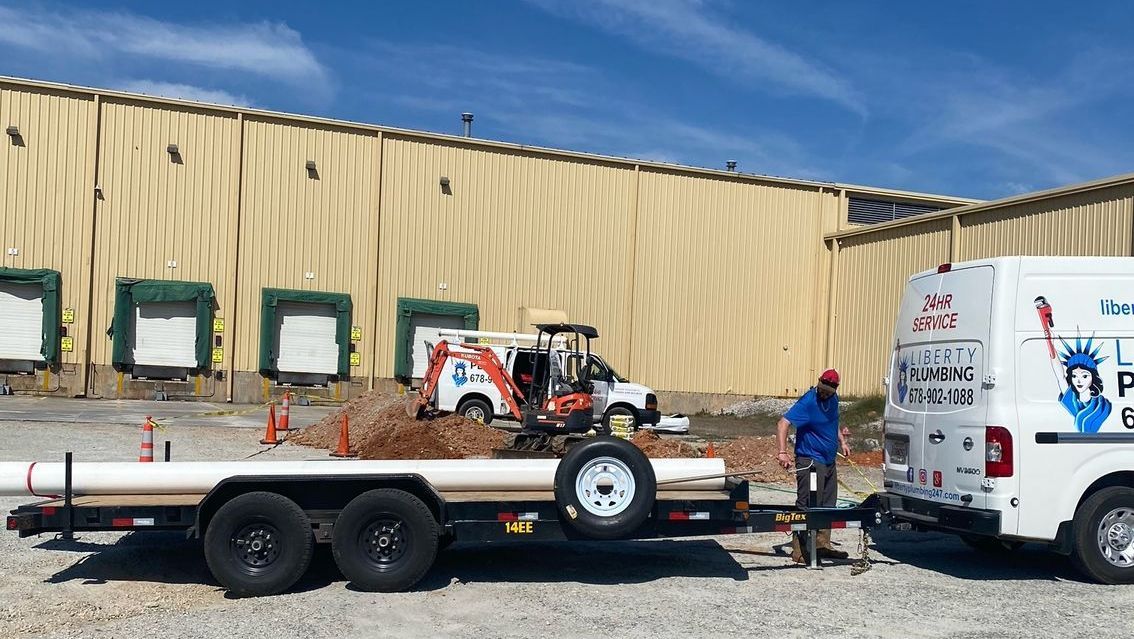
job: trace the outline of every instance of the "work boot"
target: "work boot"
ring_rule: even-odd
[[[834,559],[848,559],[849,555],[846,552],[834,549],[831,545],[831,530],[820,530],[817,534],[816,552],[819,558]]]
[[[799,564],[804,564],[805,561],[801,546],[800,539],[798,534],[792,533],[792,548],[791,557],[793,562]]]

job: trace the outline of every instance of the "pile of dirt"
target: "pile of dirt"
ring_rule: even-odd
[[[701,456],[697,449],[687,443],[678,439],[663,439],[652,431],[640,430],[633,435],[630,441],[643,451],[649,458],[696,458]]]
[[[748,437],[738,438],[714,447],[715,456],[724,459],[727,471],[754,470],[754,474],[745,474],[744,479],[765,483],[795,483],[794,475],[780,467],[776,459],[778,447],[775,437]]]
[[[338,412],[288,438],[292,442],[312,447],[333,450],[337,448],[343,413],[348,417],[351,450],[357,452],[360,459],[455,459],[491,456],[492,449],[503,445],[504,432],[455,415],[428,420],[416,420],[405,414],[403,397],[372,391],[346,403]]]
[[[855,465],[862,467],[878,468],[883,462],[883,450],[874,450],[867,452],[853,452],[850,457],[850,461]],[[840,462],[844,461],[840,457]]]

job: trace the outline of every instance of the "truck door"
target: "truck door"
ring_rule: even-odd
[[[594,412],[596,420],[601,419],[609,404],[609,399],[612,375],[602,361],[596,357],[592,355],[588,372],[589,379],[593,385],[593,389],[592,398],[594,406]]]
[[[930,501],[981,508],[985,507],[985,494],[981,488],[984,465],[987,406],[983,384],[990,330],[993,266],[983,265],[928,275],[911,280],[902,302],[891,363],[890,385],[886,410],[885,479],[894,492]]]

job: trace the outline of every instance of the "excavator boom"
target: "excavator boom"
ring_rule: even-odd
[[[523,423],[523,415],[517,400],[525,401],[523,393],[490,347],[481,345],[463,344],[460,351],[453,350],[447,341],[441,340],[434,348],[430,356],[429,363],[417,396],[407,400],[406,411],[411,418],[420,419],[432,401],[437,389],[441,374],[447,362],[450,358],[466,361],[482,369],[494,384],[516,420]]]

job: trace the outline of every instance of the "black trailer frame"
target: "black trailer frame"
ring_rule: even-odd
[[[439,525],[442,546],[452,542],[565,541],[590,538],[565,525],[552,492],[438,492],[420,476],[409,474],[231,477],[206,494],[151,494],[74,496],[71,490],[71,453],[66,454],[65,494],[15,508],[6,518],[6,529],[24,537],[53,532],[70,539],[75,533],[101,531],[184,531],[187,537],[203,537],[213,515],[232,498],[255,491],[275,492],[297,503],[311,522],[315,543],[330,543],[338,514],[352,498],[374,488],[402,490],[426,504]],[[749,482],[728,477],[723,490],[680,490],[658,491],[651,514],[641,526],[622,539],[650,539],[775,532],[798,532],[848,528],[868,529],[882,524],[882,515],[873,504],[847,508],[798,508],[794,505],[759,505],[750,503]],[[818,568],[812,534],[811,565]]]

